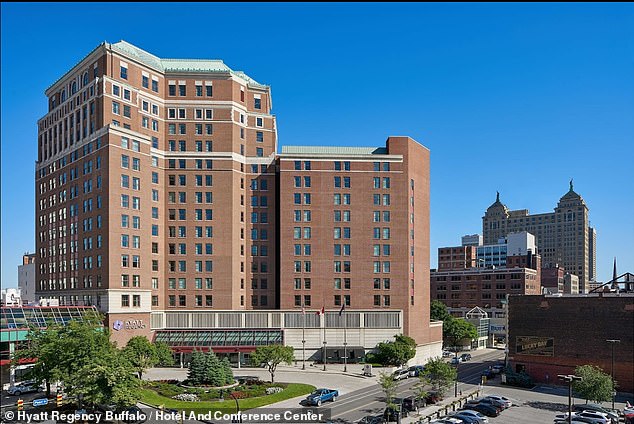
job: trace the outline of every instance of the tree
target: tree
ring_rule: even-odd
[[[267,346],[261,346],[255,349],[257,350],[251,355],[251,360],[255,366],[260,366],[261,364],[265,364],[271,376],[271,382],[274,383],[274,376],[277,366],[281,363],[286,363],[291,366],[294,356],[294,350],[292,346],[274,345],[269,345]]]
[[[63,382],[69,397],[82,397],[86,403],[116,403],[122,406],[128,406],[135,403],[138,396],[137,386],[130,382],[130,378],[134,379],[134,370],[126,356],[109,340],[108,330],[102,327],[99,321],[87,319],[83,321],[72,320],[65,325],[51,324],[44,330],[32,328],[27,335],[28,347],[17,352],[15,359],[17,362],[22,358],[36,358],[36,362],[30,376],[39,383],[47,381],[47,391],[50,395],[50,382],[59,381]]]
[[[194,385],[198,385],[203,384],[207,379],[207,357],[203,352],[194,350],[192,354],[191,360],[188,367],[188,382]]]
[[[586,400],[586,404],[590,400],[598,403],[608,401],[612,399],[612,394],[615,388],[610,375],[603,372],[601,368],[591,365],[583,365],[575,368],[575,374],[583,379],[573,383],[573,388],[580,396]]]
[[[145,336],[135,336],[130,339],[123,351],[124,354],[128,359],[138,374],[138,378],[141,379],[146,369],[153,367],[158,364],[160,359],[156,346],[149,341]]]
[[[467,339],[472,340],[477,338],[477,330],[474,325],[462,319],[451,319],[443,323],[443,333],[445,341],[445,345],[455,347],[462,340]]]
[[[457,377],[457,370],[449,364],[440,358],[434,358],[427,363],[421,375],[421,379],[431,385],[433,389],[443,395],[447,390],[455,381]]]
[[[402,335],[395,335],[395,341],[391,342],[382,342],[377,345],[378,352],[377,355],[377,359],[384,365],[392,365],[400,367],[415,356],[416,352],[416,342],[410,337]]]
[[[164,367],[168,367],[174,365],[174,358],[171,350],[168,344],[164,342],[159,341],[154,343],[155,348],[158,359],[158,363],[156,365]]]
[[[378,381],[385,395],[386,403],[386,407],[391,407],[395,406],[393,401],[396,394],[397,382],[390,373],[380,372]]]
[[[415,384],[413,388],[416,400],[421,400],[426,398],[428,394],[428,392],[426,388],[427,384],[427,380],[424,377],[423,373],[419,373],[419,382]],[[418,412],[418,408],[419,402],[416,403],[417,407]]]
[[[233,384],[235,380],[233,375],[233,371],[231,367],[230,363],[227,357],[224,357],[220,364],[223,370],[223,373],[225,377],[225,385],[232,384]]]
[[[444,321],[448,321],[454,318],[449,314],[449,313],[445,304],[438,300],[432,300],[430,310],[430,316],[431,320]]]

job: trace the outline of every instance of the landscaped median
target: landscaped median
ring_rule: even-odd
[[[266,395],[247,397],[241,397],[242,393],[248,395],[249,389],[242,391],[238,388],[225,391],[224,396],[225,400],[221,401],[207,401],[203,400],[194,402],[188,401],[180,401],[167,396],[161,395],[172,391],[176,394],[186,392],[176,385],[166,385],[166,383],[158,383],[148,382],[144,388],[140,391],[141,397],[140,401],[151,406],[190,412],[190,411],[199,412],[213,410],[217,410],[225,412],[235,412],[236,408],[236,402],[230,395],[231,392],[238,398],[239,406],[241,411],[264,406],[296,397],[306,395],[315,390],[314,386],[305,384],[295,383],[275,383],[275,386],[283,387],[282,392]],[[201,392],[201,396],[204,400],[205,394]]]

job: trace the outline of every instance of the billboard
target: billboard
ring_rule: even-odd
[[[516,336],[516,355],[553,356],[554,356],[554,338],[548,337],[524,336]]]

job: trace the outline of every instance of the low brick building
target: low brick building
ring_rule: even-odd
[[[620,391],[634,393],[634,294],[614,294],[592,295],[548,296],[509,296],[509,315],[508,319],[509,341],[509,362],[516,371],[525,370],[537,383],[554,383],[557,379],[557,375],[573,373],[576,366],[590,364],[598,366],[607,373],[611,373],[612,347],[606,340],[611,339],[621,340],[614,347],[614,374]]]

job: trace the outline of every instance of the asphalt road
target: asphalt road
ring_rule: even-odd
[[[331,420],[338,422],[356,422],[365,416],[370,415],[378,415],[383,413],[385,406],[384,394],[379,384],[344,395],[340,396],[336,402],[324,404],[322,408],[329,408],[331,413]],[[496,363],[503,359],[504,353],[500,351],[494,351],[477,357],[465,363],[460,364],[458,370],[458,389],[460,392],[462,384],[469,384],[469,387],[480,382],[481,372]],[[405,397],[413,394],[413,387],[419,382],[418,378],[410,378],[405,380],[400,381],[397,390],[396,397]],[[448,393],[448,395],[453,395],[453,393]]]

